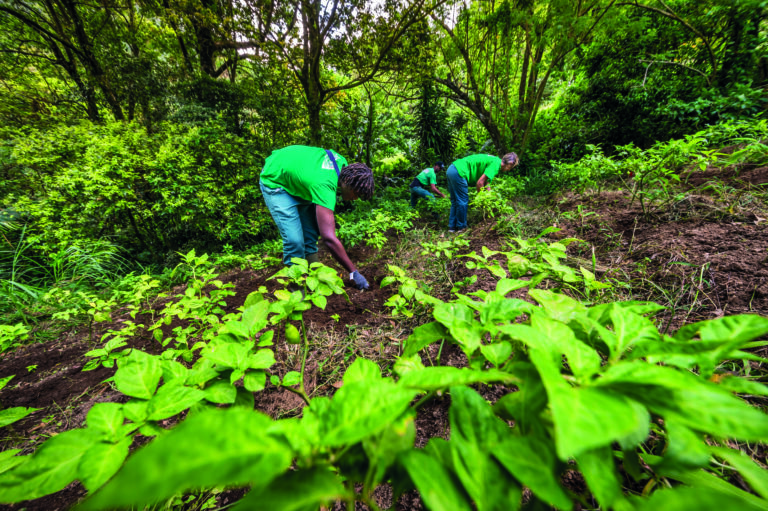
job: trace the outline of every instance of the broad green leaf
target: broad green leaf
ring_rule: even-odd
[[[240,368],[246,368],[246,362],[251,354],[250,346],[244,344],[228,342],[224,342],[219,339],[214,339],[210,344],[201,351],[201,355],[218,366],[235,369]]]
[[[480,347],[482,331],[479,323],[475,320],[473,310],[464,305],[453,303],[445,303],[436,305],[433,314],[435,319],[448,329],[455,342],[460,346],[467,356],[469,356]]]
[[[440,322],[432,322],[416,327],[411,335],[406,339],[403,357],[409,357],[417,353],[430,344],[437,341],[448,338],[449,334],[446,328]]]
[[[653,493],[650,498],[639,504],[635,501],[635,511],[690,511],[694,509],[698,511],[722,511],[726,510],[751,511],[765,510],[768,501],[763,501],[762,506],[757,503],[736,498],[731,494],[711,488],[681,486],[675,488],[659,490]]]
[[[401,452],[408,451],[413,447],[416,435],[415,422],[415,410],[408,410],[396,420],[387,425],[385,429],[379,433],[363,440],[363,448],[368,457],[368,461],[373,470],[373,484],[381,482],[388,468],[394,463]]]
[[[205,410],[189,418],[135,453],[109,483],[82,504],[83,509],[102,509],[146,505],[194,488],[254,484],[258,487],[265,487],[277,476],[289,469],[293,457],[291,449],[285,443],[264,432],[273,424],[270,418],[260,413],[239,408]]]
[[[14,456],[18,453],[22,451],[22,449],[13,449],[9,450],[0,452],[0,474],[4,473],[18,465],[27,460],[29,458],[26,456]]]
[[[624,500],[620,482],[610,446],[606,446],[596,449],[582,452],[575,458],[589,488],[603,509],[619,509],[619,502]]]
[[[232,511],[243,511],[258,510],[271,511],[275,510],[286,511],[304,511],[309,509],[330,508],[335,501],[345,499],[348,493],[339,477],[329,469],[317,467],[311,469],[289,472],[273,480],[269,485],[253,490],[235,505]]]
[[[300,372],[295,371],[287,372],[283,378],[282,385],[287,386],[300,385],[302,377]]]
[[[245,306],[242,316],[240,321],[246,326],[248,332],[247,337],[249,337],[260,331],[266,327],[268,322],[269,304],[265,301],[260,301],[251,306]]]
[[[148,400],[132,399],[123,405],[123,413],[127,419],[135,423],[141,423],[147,420]]]
[[[555,391],[554,395],[548,390],[554,420],[558,454],[563,460],[589,450],[629,438],[646,438],[649,430],[650,414],[642,405],[622,395],[587,387],[571,389],[565,392]]]
[[[515,426],[526,435],[530,435],[535,431],[543,429],[540,417],[548,403],[546,392],[538,372],[532,364],[525,362],[517,362],[506,369],[518,378],[518,391],[509,393],[501,397],[494,406],[495,413],[504,419],[515,421]]]
[[[262,370],[254,370],[246,372],[246,373],[243,379],[244,386],[248,391],[253,392],[258,392],[264,389],[266,385],[266,373]]]
[[[674,418],[665,419],[664,426],[667,433],[667,444],[663,459],[664,465],[673,464],[678,467],[687,468],[693,468],[706,467],[710,461],[710,455],[709,448],[700,434],[697,434]]]
[[[528,286],[531,283],[527,280],[511,279],[501,278],[497,283],[496,287],[495,292],[502,296],[505,296],[512,291]],[[531,306],[533,304],[527,304]]]
[[[80,462],[77,473],[77,477],[89,492],[93,492],[99,488],[117,472],[129,454],[129,449],[133,439],[132,437],[126,437],[116,443],[109,443],[99,442],[88,450],[83,456]]]
[[[358,381],[375,380],[381,380],[381,370],[377,364],[361,357],[358,357],[350,366],[346,371],[343,377],[344,385]]]
[[[742,377],[730,375],[718,375],[717,382],[720,387],[737,394],[760,396],[768,396],[768,385],[762,383],[757,381],[747,379]]]
[[[481,352],[485,358],[495,366],[498,367],[504,363],[512,355],[512,345],[506,341],[501,341],[503,342],[481,346]]]
[[[91,432],[85,429],[75,429],[60,434],[48,440],[31,456],[26,458],[25,462],[0,476],[0,502],[16,502],[38,498],[61,490],[77,477],[77,468],[83,455],[98,441]]]
[[[610,346],[612,360],[618,360],[625,351],[635,344],[641,342],[658,341],[661,337],[656,327],[652,321],[642,316],[623,309],[618,306],[614,306],[609,313],[613,326],[615,344]]]
[[[402,376],[406,373],[413,371],[419,371],[425,368],[422,362],[421,357],[417,354],[406,357],[404,356],[397,359],[392,369],[399,375]]]
[[[273,346],[274,330],[268,330],[261,335],[258,342],[257,346],[260,347]]]
[[[204,389],[204,394],[207,401],[219,404],[230,404],[235,402],[237,392],[236,387],[227,381],[221,380],[216,380]]]
[[[668,367],[639,362],[616,364],[606,370],[595,384],[604,387],[610,387],[623,394],[645,404],[651,411],[667,419],[675,419],[691,429],[723,438],[733,438],[745,440],[768,441],[768,415],[742,401],[717,385],[686,371]]]
[[[400,456],[399,461],[405,468],[428,508],[433,511],[471,511],[472,508],[465,494],[459,490],[450,474],[442,463],[422,451],[413,450],[407,452]]]
[[[114,376],[114,382],[120,392],[128,396],[145,399],[149,399],[153,395],[162,376],[162,369],[159,360],[155,357],[134,349],[128,356],[120,360],[118,368]]]
[[[531,318],[531,327],[540,333],[537,347],[541,347],[540,338],[546,338],[549,344],[548,349],[558,355],[564,354],[575,376],[586,379],[598,371],[601,365],[601,359],[598,353],[591,347],[576,338],[572,329],[560,322],[551,319],[539,314],[534,314]]]
[[[1,390],[7,385],[9,381],[15,377],[15,375],[11,375],[4,378],[0,379],[0,390]]]
[[[741,343],[750,341],[758,337],[768,334],[768,318],[750,314],[727,316],[683,326],[674,336],[676,340],[683,341],[688,340],[698,335],[702,341],[712,340],[727,343],[733,343],[737,346]]]
[[[491,295],[486,300],[483,304],[479,306],[480,320],[486,329],[492,330],[494,325],[501,323],[509,323],[522,314],[529,314],[536,310],[536,306],[523,300],[515,299],[499,299]]]
[[[490,406],[477,392],[466,387],[452,387],[450,415],[451,437],[449,444],[453,461],[452,465],[456,474],[479,511],[508,509],[510,505],[510,491],[520,497],[521,491],[490,455],[496,449],[501,439],[509,434],[509,426],[494,415]]]
[[[327,299],[325,296],[321,295],[315,295],[311,297],[311,299],[312,303],[317,307],[324,310],[326,308],[327,304]]]
[[[314,406],[315,399],[310,407],[320,421],[322,445],[332,447],[353,444],[370,435],[378,433],[405,411],[417,392],[397,386],[389,380],[370,381],[364,380],[343,385],[335,394],[329,403],[319,410]]]
[[[531,353],[531,359],[538,370],[548,395],[555,428],[556,448],[559,458],[564,460],[589,450],[608,445],[615,441],[622,441],[628,438],[645,438],[649,430],[650,415],[644,406],[624,395],[607,389],[592,387],[579,387],[573,388],[563,379],[555,362],[547,357],[543,357],[537,350]]]
[[[174,383],[183,384],[185,381],[189,372],[187,368],[178,362],[171,360],[163,360],[160,362],[162,370],[162,377],[165,384]]]
[[[729,464],[739,473],[755,492],[763,498],[768,500],[768,472],[745,453],[738,450],[721,447],[710,447],[712,453]]]
[[[246,298],[243,307],[247,309],[261,302],[265,300],[262,293],[258,291],[252,291]]]
[[[248,340],[250,335],[250,330],[246,322],[231,320],[223,324],[219,332],[220,335],[229,334],[232,338],[233,341],[244,342]]]
[[[158,391],[150,400],[147,408],[148,420],[162,420],[173,416],[189,408],[196,403],[207,397],[207,393],[198,389],[176,385],[164,385]]]
[[[550,442],[531,436],[516,436],[508,435],[499,444],[497,448],[492,451],[493,456],[500,462],[505,469],[524,485],[528,487],[538,498],[559,509],[570,509],[572,505],[568,497],[560,485],[558,475],[555,471],[556,460]]]
[[[118,403],[96,403],[87,414],[86,423],[88,428],[96,431],[107,441],[114,442],[119,439],[119,434],[125,418],[123,410],[123,405]]]
[[[14,423],[39,410],[38,408],[16,407],[0,410],[0,428]]]
[[[275,364],[274,352],[270,349],[262,349],[259,350],[248,358],[246,367],[240,367],[243,369],[266,369]]]
[[[422,369],[410,371],[402,375],[397,386],[428,391],[438,390],[460,385],[467,385],[475,383],[500,383],[515,384],[519,381],[516,376],[499,370],[476,370],[446,366],[426,367]]]
[[[563,294],[545,290],[531,289],[528,294],[540,304],[542,308],[546,310],[549,316],[564,323],[568,323],[572,319],[587,312],[587,308],[578,301]]]

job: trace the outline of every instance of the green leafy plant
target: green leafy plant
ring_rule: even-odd
[[[223,307],[227,305],[223,298],[234,295],[233,284],[226,284],[217,279],[218,274],[214,273],[207,254],[199,256],[192,250],[183,256],[183,262],[176,268],[183,268],[190,276],[184,293],[176,295],[177,300],[169,302],[160,312],[160,318],[148,328],[153,334],[155,339],[164,346],[174,342],[174,349],[165,350],[169,358],[183,357],[186,361],[191,361],[194,351],[205,346],[206,341],[210,340],[221,323],[221,317],[224,313]],[[185,326],[178,326],[173,329],[173,336],[164,337],[161,327],[172,323],[174,317],[186,322]]]
[[[417,304],[424,305],[434,305],[442,301],[431,296],[418,281],[408,276],[404,270],[395,265],[388,265],[388,269],[393,274],[385,277],[381,283],[381,288],[391,285],[395,283],[399,284],[397,293],[388,298],[384,305],[394,308],[392,313],[394,316],[401,315],[411,318],[414,314],[414,309]]]
[[[0,410],[0,428],[10,425],[39,410],[38,408],[18,407],[14,407]],[[5,451],[0,454],[0,464],[4,467],[11,468],[19,463],[15,460],[5,461],[10,457],[21,451],[21,449],[16,449],[11,451]],[[16,376],[12,375],[7,377],[0,379],[0,391]],[[8,452],[11,454],[6,454]]]
[[[308,405],[310,401],[305,389],[304,376],[309,347],[306,326],[303,319],[303,311],[310,309],[313,304],[325,310],[328,295],[341,294],[349,301],[349,297],[343,287],[343,281],[334,270],[320,263],[308,264],[306,260],[292,257],[292,265],[284,268],[270,278],[274,278],[284,285],[292,285],[295,291],[279,290],[274,295],[280,300],[272,303],[269,310],[274,314],[269,320],[273,325],[285,320],[285,337],[290,344],[303,344],[303,353],[300,371],[291,371],[284,375],[281,381],[277,375],[271,375],[271,382],[275,385],[281,385],[300,396]],[[299,321],[301,331],[286,321]]]
[[[459,251],[468,246],[470,242],[462,235],[458,235],[450,239],[436,242],[437,243],[427,242],[422,242],[421,245],[422,248],[421,255],[429,255],[433,256],[431,261],[439,266],[447,281],[453,285],[451,276],[448,270],[449,263],[455,259]]]
[[[127,340],[136,335],[138,329],[145,326],[141,324],[136,324],[129,320],[124,322],[124,327],[119,330],[109,330],[102,336],[101,341],[108,339],[103,347],[87,352],[84,356],[91,359],[83,366],[83,371],[89,371],[97,368],[101,366],[108,368],[114,367],[115,361],[126,356],[131,352],[130,348],[119,351],[116,351],[124,347],[128,344]]]
[[[18,323],[15,325],[0,325],[0,354],[14,347],[21,345],[23,341],[27,340],[29,337],[30,329],[22,323]]]

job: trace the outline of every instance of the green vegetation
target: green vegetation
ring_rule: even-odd
[[[763,0],[652,0],[636,2],[550,0],[470,2],[421,0],[212,2],[190,1],[91,3],[75,0],[0,0],[0,459],[0,503],[84,509],[392,509],[410,505],[441,510],[600,509],[621,511],[768,508],[768,192],[768,31],[768,7]],[[282,268],[280,235],[260,194],[259,175],[270,152],[290,144],[320,145],[374,169],[374,199],[336,204],[336,234],[369,279],[370,291],[357,293],[321,249],[322,264],[299,259]],[[423,168],[477,153],[505,154],[518,152],[522,164],[469,196],[469,230],[447,233],[449,198],[409,204],[408,184]],[[438,188],[447,192],[445,172],[437,172]]]

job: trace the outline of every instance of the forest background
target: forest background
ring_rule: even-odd
[[[563,184],[553,163],[575,161],[599,147],[609,155],[628,143],[644,148],[725,120],[763,117],[766,105],[766,2],[757,0],[657,1],[576,0],[455,2],[438,0],[389,1],[173,0],[151,1],[1,0],[0,11],[0,206],[4,221],[22,220],[28,256],[47,257],[73,245],[90,251],[118,247],[132,263],[172,266],[181,250],[219,251],[225,246],[243,249],[277,236],[257,189],[258,173],[270,151],[291,144],[312,144],[335,149],[352,161],[364,161],[373,168],[379,185],[404,184],[417,172],[438,158],[446,162],[475,152],[520,153],[521,194],[548,194]]]

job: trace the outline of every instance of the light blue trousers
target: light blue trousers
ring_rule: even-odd
[[[446,172],[448,183],[448,189],[450,196],[451,205],[449,217],[449,230],[465,229],[467,226],[467,212],[469,200],[468,188],[468,184],[467,180],[460,176],[455,166],[450,164]]]
[[[315,204],[300,198],[291,195],[281,188],[271,188],[266,186],[260,181],[260,186],[263,197],[273,219],[277,226],[283,241],[283,263],[289,266],[292,257],[306,259],[308,255],[318,252],[317,241],[319,237],[319,231],[317,223]]]
[[[410,187],[410,204],[412,208],[415,208],[419,198],[425,198],[429,200],[434,200],[434,195],[426,189],[419,187]]]

